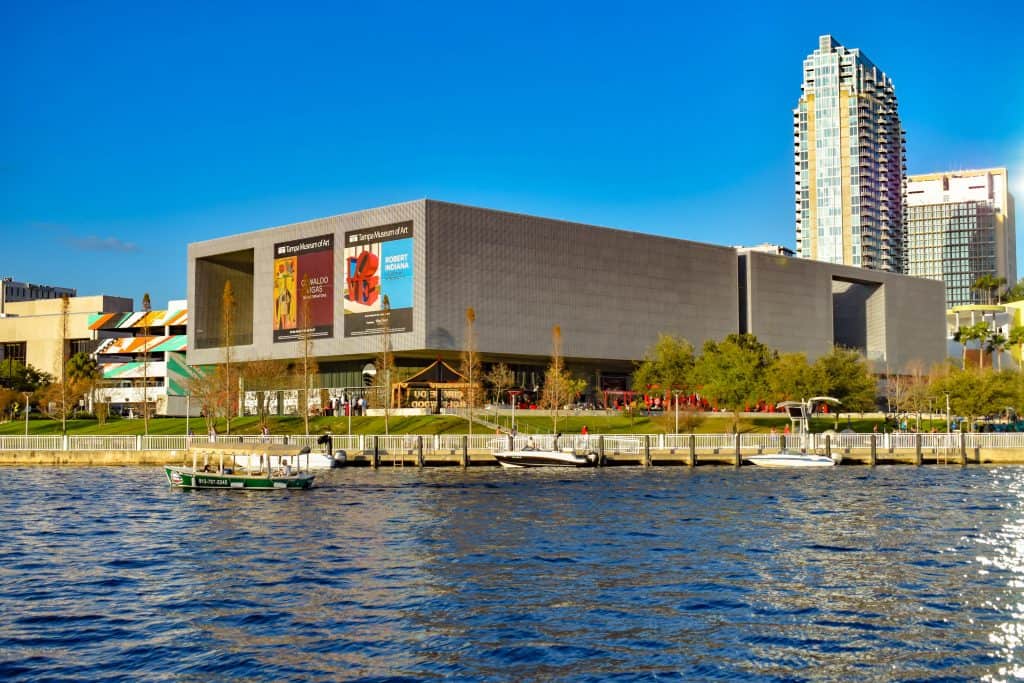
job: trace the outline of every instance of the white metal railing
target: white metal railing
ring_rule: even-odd
[[[134,435],[68,435],[67,440],[66,450],[75,451],[85,450],[93,451],[139,450],[141,438]]]
[[[218,434],[213,443],[207,435],[28,435],[0,435],[0,450],[13,451],[96,450],[100,451],[143,450],[177,451],[212,444],[264,444],[308,446],[314,451],[322,450],[324,445],[317,443],[321,435],[230,435]],[[829,435],[832,449],[868,450],[873,436],[877,450],[915,451],[919,440],[923,451],[958,450],[962,446],[967,449],[1024,449],[1024,433],[896,433],[862,434],[842,433]],[[689,450],[691,437],[698,452],[732,452],[736,446],[736,434],[560,434],[557,447],[581,450],[597,450],[602,440],[607,453],[642,454],[646,443],[653,450]],[[469,435],[358,435],[332,434],[332,449],[353,452],[372,451],[375,439],[380,451],[409,454],[417,451],[421,439],[424,454],[441,453],[457,454],[462,452],[464,440],[470,451],[479,452],[507,448],[509,435],[486,433]],[[799,435],[754,433],[739,435],[739,446],[744,452],[781,447],[783,436],[789,447],[820,451],[825,448],[825,434],[807,435],[802,443]],[[538,448],[554,448],[555,434],[520,434],[515,437],[515,447],[522,448],[531,438]]]
[[[63,450],[63,438],[59,435],[52,435],[42,436],[32,435],[28,436],[18,435],[9,435],[7,436],[0,436],[0,450],[13,450],[38,451],[43,450],[48,451]]]

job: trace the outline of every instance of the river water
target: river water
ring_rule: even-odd
[[[433,469],[335,470],[320,478],[320,486],[308,492],[193,492],[170,489],[158,468],[0,468],[0,679],[9,680],[505,680],[1005,680],[1024,675],[1024,469],[938,466],[791,471],[725,467],[536,471]]]

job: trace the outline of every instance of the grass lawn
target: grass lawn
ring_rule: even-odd
[[[469,432],[466,420],[453,416],[414,416],[410,417],[391,417],[388,432],[399,434],[461,434]],[[84,435],[135,435],[144,433],[144,421],[140,419],[109,419],[102,426],[95,420],[68,420],[68,433]],[[149,435],[182,435],[186,433],[186,420],[182,418],[166,418],[162,417],[149,420]],[[273,417],[268,420],[271,434],[304,434],[304,420],[296,417]],[[309,420],[310,433],[320,433],[328,427],[336,434],[347,434],[349,420],[344,417],[316,417]],[[351,421],[353,434],[385,434],[385,421],[383,417],[353,417]],[[30,419],[29,434],[52,435],[61,433],[61,422],[49,419]],[[231,434],[259,434],[259,420],[255,417],[242,417],[231,420]],[[0,435],[25,434],[25,425],[23,421],[0,424]],[[187,426],[197,434],[206,434],[206,426],[203,418],[191,418]],[[217,422],[217,433],[223,434],[227,432],[224,420]],[[475,431],[484,430],[481,425]]]
[[[675,430],[674,413],[659,416],[630,418],[618,414],[561,416],[558,421],[558,430],[564,433],[579,433],[584,425],[594,434],[671,433]],[[388,432],[395,434],[465,434],[469,432],[467,421],[458,416],[425,416],[391,417]],[[132,435],[145,433],[142,419],[109,418],[102,426],[94,420],[74,420],[68,422],[68,434]],[[721,414],[706,417],[696,426],[687,427],[681,418],[680,431],[700,433],[728,433],[732,431],[732,417]],[[781,432],[789,420],[781,415],[744,418],[739,425],[740,432],[769,432],[772,427]],[[516,413],[516,427],[522,433],[551,433],[553,429],[551,416]],[[186,434],[186,420],[182,418],[154,418],[149,421],[149,434]],[[316,417],[309,420],[310,433],[320,433],[328,427],[336,434],[348,433],[349,417]],[[304,434],[303,419],[295,417],[270,417],[269,424],[271,434]],[[351,422],[352,434],[385,434],[384,417],[352,417]],[[838,427],[840,431],[849,428],[859,432],[871,432],[875,426],[883,430],[881,418],[848,419],[841,417]],[[41,418],[29,420],[29,433],[38,435],[61,434],[60,421]],[[231,421],[231,434],[259,434],[259,423],[257,417],[241,417]],[[24,421],[0,423],[0,435],[24,434]],[[811,421],[811,432],[820,432],[834,428],[834,418],[816,418]],[[196,434],[206,434],[204,419],[192,418],[187,424]],[[945,421],[922,421],[922,431],[945,430]],[[478,423],[474,427],[473,433],[486,433],[490,428]],[[498,420],[506,429],[510,424],[509,415],[502,415]],[[217,425],[218,434],[227,433],[222,419]],[[480,416],[493,421],[496,416],[482,412]]]

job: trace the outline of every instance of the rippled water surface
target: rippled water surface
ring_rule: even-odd
[[[1024,468],[838,468],[814,472],[711,467],[558,471],[339,469],[320,478],[320,486],[308,492],[193,492],[170,489],[158,468],[0,468],[0,680],[378,680],[446,678],[468,680],[750,679],[773,680],[1007,679],[1024,674]]]

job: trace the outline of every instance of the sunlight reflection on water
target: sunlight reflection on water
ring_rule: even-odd
[[[334,680],[341,678],[572,679],[638,677],[876,680],[950,678],[1000,680],[1024,675],[1022,614],[1024,610],[1024,468],[842,467],[819,473],[707,467],[509,473],[497,469],[343,470],[327,473],[309,492],[190,492],[169,489],[156,469],[0,469],[0,530],[6,560],[0,564],[0,678],[208,678]]]

